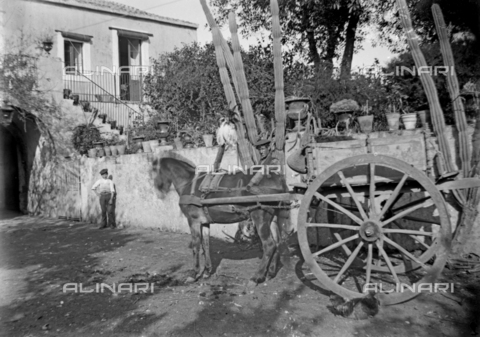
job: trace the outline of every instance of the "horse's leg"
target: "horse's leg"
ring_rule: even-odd
[[[191,240],[190,247],[192,248],[194,264],[193,262],[193,271],[194,275],[192,278],[191,276],[187,278],[186,282],[189,283],[196,281],[200,276],[200,250],[202,238],[201,226],[201,222],[196,219],[191,219],[190,216],[188,220],[189,222],[192,238],[192,242]]]
[[[279,247],[281,240],[281,236],[280,223],[281,219],[279,217],[279,212],[275,212],[276,219],[273,220],[270,225],[271,234],[276,248],[273,254],[272,259],[270,263],[267,275],[267,279],[271,279],[274,278],[277,272],[280,253]]]
[[[202,225],[202,246],[204,251],[205,257],[205,269],[203,275],[204,278],[208,278],[211,274],[212,270],[212,264],[210,254],[210,245],[209,241],[210,233],[210,226],[209,224],[206,224]]]
[[[274,254],[276,249],[276,245],[271,234],[270,227],[271,222],[274,214],[270,211],[261,210],[251,211],[251,216],[254,223],[262,243],[263,252],[263,256],[258,269],[254,276],[250,280],[256,284],[264,282],[267,270],[267,269]]]

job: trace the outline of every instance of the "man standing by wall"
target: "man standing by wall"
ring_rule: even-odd
[[[115,218],[116,201],[117,193],[115,183],[113,183],[113,176],[109,174],[108,179],[111,180],[114,188],[114,194],[112,200],[112,202],[108,207],[109,221],[110,225],[112,228],[116,228],[116,216]],[[110,215],[112,220],[110,222]]]
[[[102,223],[99,229],[107,228],[107,211],[108,213],[108,222],[112,228],[115,228],[115,221],[114,216],[112,213],[113,208],[108,206],[113,204],[113,200],[115,193],[114,186],[112,180],[107,179],[108,175],[108,169],[103,169],[99,172],[102,178],[96,181],[92,188],[92,189],[99,197],[102,214]]]

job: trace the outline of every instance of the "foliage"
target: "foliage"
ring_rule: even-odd
[[[96,127],[92,126],[87,126],[85,123],[76,127],[73,132],[72,138],[72,142],[75,149],[81,154],[85,153],[90,149],[95,147],[94,144],[96,142],[103,141],[100,135],[100,131]]]
[[[172,137],[181,130],[198,131],[202,134],[214,134],[218,126],[218,122],[228,106],[220,79],[213,43],[202,47],[197,44],[192,44],[176,49],[172,52],[161,56],[153,62],[153,72],[145,80],[145,91],[156,113],[149,117],[162,116],[173,122]],[[269,49],[257,47],[247,52],[242,52],[242,56],[254,113],[258,114],[273,115],[274,99],[274,82],[272,58]],[[201,134],[197,139],[201,143]]]
[[[419,76],[412,74],[408,71],[402,71],[402,69],[415,69],[415,64],[412,55],[408,52],[400,55],[389,63],[384,71],[388,74],[386,84],[389,89],[390,97],[403,97],[403,109],[418,110],[428,109],[428,103]],[[460,86],[470,81],[475,82],[480,82],[480,55],[474,52],[475,48],[472,44],[467,41],[461,41],[452,42],[452,49],[455,61],[455,71],[457,75]],[[454,124],[454,116],[452,104],[445,77],[440,73],[436,75],[433,71],[433,76],[439,95],[440,102],[444,111],[445,119],[447,124]],[[438,43],[429,45],[425,45],[422,50],[429,66],[435,67],[439,67],[443,66],[443,61]],[[443,71],[443,68],[437,68]]]
[[[63,113],[59,103],[55,102],[51,96],[51,90],[48,85],[45,85],[44,74],[42,74],[38,66],[42,54],[42,50],[32,50],[32,46],[35,46],[34,37],[22,35],[16,41],[6,41],[6,45],[9,45],[8,53],[0,55],[0,88],[9,104],[14,105],[19,118],[24,121],[26,127],[26,121],[32,113],[35,117],[35,122],[41,133],[56,154],[58,148],[63,148],[68,151],[67,140],[65,137],[75,124],[72,117],[68,117]]]
[[[446,21],[449,25],[448,29],[451,35],[460,34],[471,34],[476,38],[475,49],[480,48],[480,27],[479,23],[480,11],[480,2],[476,0],[460,0],[456,1],[446,0],[407,0],[416,32],[421,37],[421,42],[424,46],[430,44],[435,43],[438,39],[432,14],[431,7],[436,2],[441,8]],[[398,13],[394,11],[392,6],[388,5],[392,0],[386,0],[385,5],[388,12],[387,15],[378,15],[377,28],[383,33],[379,35],[383,43],[389,45],[394,52],[406,52],[406,46],[403,42],[403,40],[395,41],[390,37],[395,36],[401,36],[404,34]]]
[[[302,2],[294,1],[285,1],[279,2],[281,28],[284,33],[282,42],[289,49],[295,51],[296,55],[304,58],[317,65],[323,60],[333,65],[333,58],[340,56],[339,52],[346,38],[346,32],[349,21],[355,17],[359,19],[356,25],[356,39],[361,40],[364,34],[363,26],[370,20],[368,14],[373,7],[381,7],[374,1],[342,0],[333,1],[329,0],[307,0]],[[211,3],[217,11],[217,15],[222,23],[227,21],[228,13],[233,10],[238,14],[243,35],[248,36],[252,33],[264,31],[270,31],[271,17],[269,1],[259,0],[212,0]]]

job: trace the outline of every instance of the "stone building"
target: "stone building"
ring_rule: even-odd
[[[117,126],[129,126],[144,98],[142,89],[144,77],[149,68],[151,59],[197,40],[197,24],[155,15],[135,8],[104,0],[3,0],[0,9],[0,49],[3,55],[16,52],[35,59],[40,81],[37,89],[45,92],[55,103],[60,105],[63,112],[72,122],[85,123],[85,110],[107,114],[107,119],[117,121]],[[25,111],[30,117],[25,125],[15,111],[7,118],[1,118],[0,133],[0,208],[11,208],[27,212],[28,196],[31,189],[31,176],[35,169],[35,161],[42,157],[41,150],[42,138],[36,125],[36,114],[32,111]],[[1,87],[2,108],[7,110],[18,103],[8,98]],[[59,132],[53,135],[58,146],[63,146],[68,137]]]

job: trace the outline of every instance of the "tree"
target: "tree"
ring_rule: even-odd
[[[151,103],[156,110],[171,115],[178,129],[190,128],[194,126],[202,128],[202,131],[213,133],[217,127],[218,118],[225,113],[228,107],[219,75],[213,43],[203,46],[192,44],[175,49],[173,52],[162,55],[157,59],[153,61],[153,71],[145,80],[145,92]],[[263,115],[270,119],[273,115],[274,99],[274,77],[271,50],[260,46],[254,46],[247,52],[242,52],[242,57],[245,67],[245,73],[247,80],[253,109],[256,115]],[[299,78],[307,69],[300,64],[292,62],[288,63],[285,77],[286,93],[291,95],[296,88]]]
[[[369,21],[369,12],[377,1],[343,0],[307,0],[305,1],[284,1],[280,4],[282,29],[284,33],[283,43],[298,55],[305,58],[309,62],[313,63],[317,69],[323,65],[333,71],[333,60],[340,55],[339,51],[343,46],[342,73],[349,76],[356,42],[361,41],[364,32],[363,28]],[[246,35],[263,30],[270,30],[271,16],[268,0],[211,0],[211,4],[216,8],[221,22],[225,22],[231,10],[237,11],[240,21],[240,25]]]

